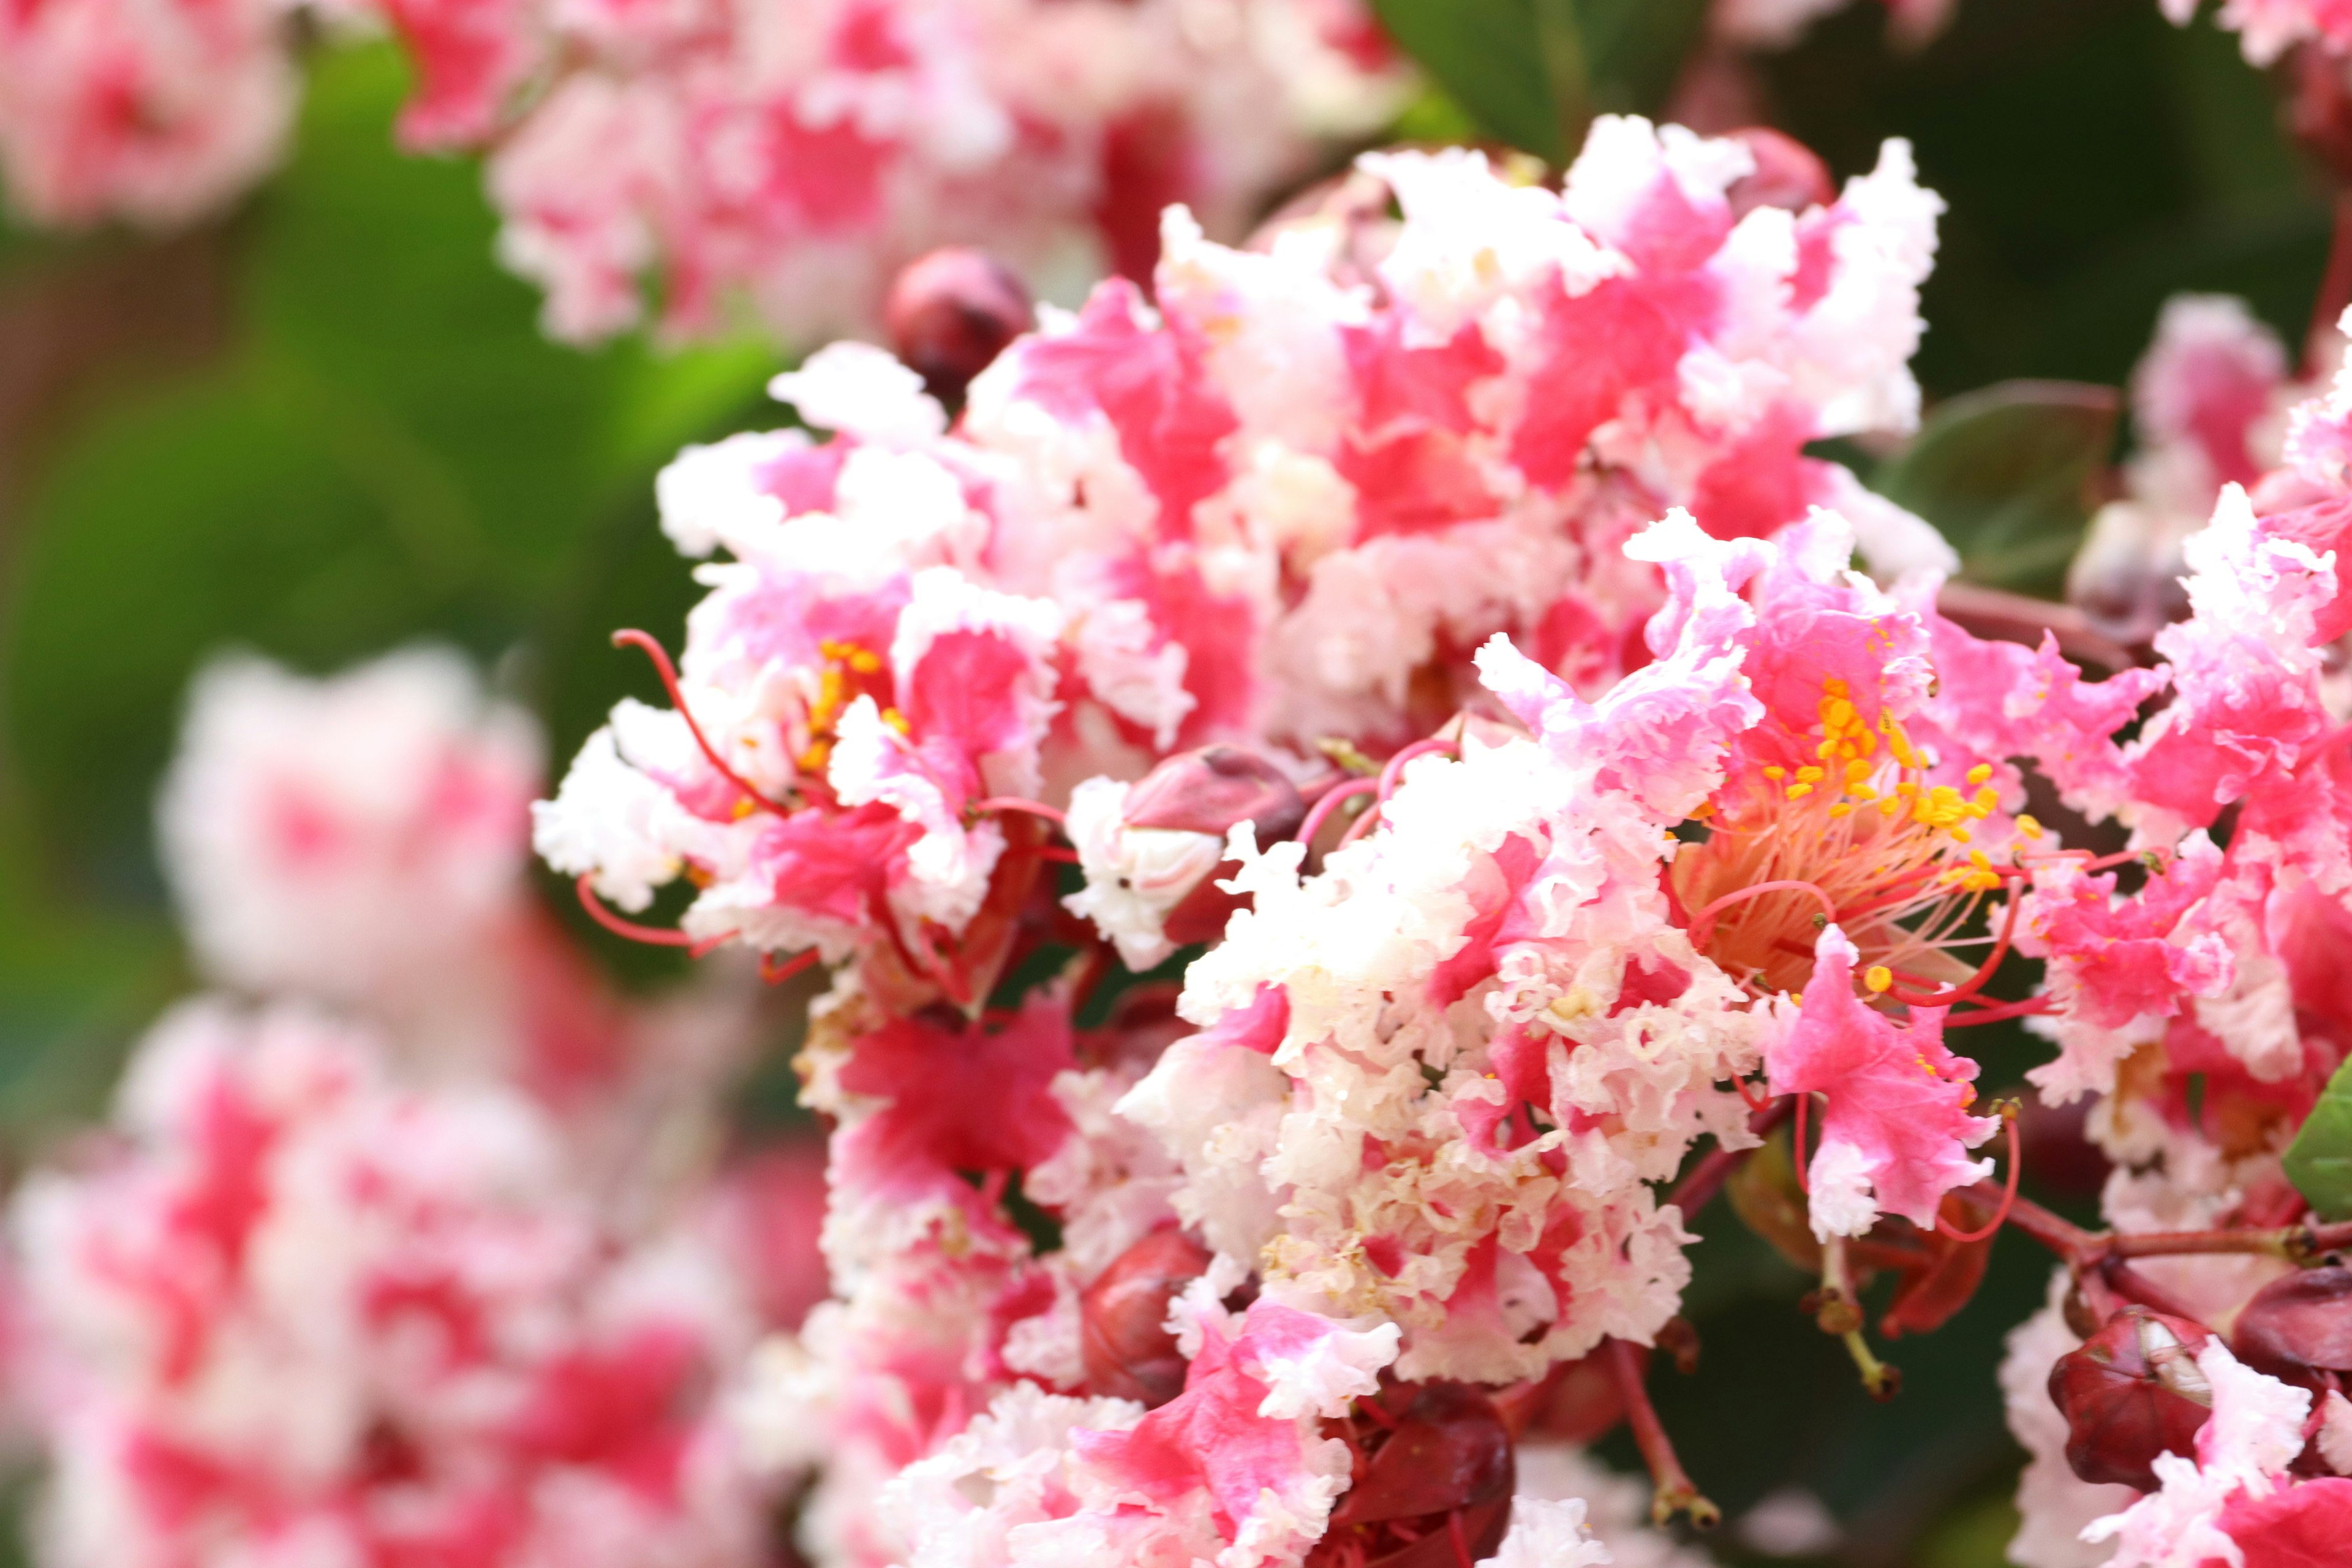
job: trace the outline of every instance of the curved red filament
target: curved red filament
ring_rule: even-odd
[[[1937,1218],[1937,1230],[1948,1238],[1965,1244],[1982,1241],[1998,1232],[2006,1222],[2017,1198],[2021,1167],[2021,1140],[2017,1126],[2018,1117],[2013,1110],[2004,1112],[2008,1147],[2009,1164],[2001,1203],[1990,1221],[1979,1230],[1961,1231],[1952,1226],[1939,1213]]]
[[[614,632],[611,639],[614,647],[635,647],[646,655],[653,663],[673,707],[685,722],[698,747],[713,768],[741,793],[755,807],[785,816],[785,808],[761,794],[723,761],[692,713],[683,695],[675,665],[658,641],[641,630],[625,629]]]
[[[1379,790],[1378,781],[1370,778],[1358,778],[1327,791],[1313,805],[1295,837],[1297,842],[1311,845],[1324,825],[1342,804]]]
[[[1388,760],[1378,777],[1378,798],[1384,802],[1391,796],[1399,782],[1404,765],[1417,757],[1437,752],[1454,752],[1456,748],[1454,742],[1434,738],[1426,738],[1405,746]]]
[[[1019,797],[989,797],[972,804],[968,809],[976,814],[984,815],[1002,812],[1017,812],[1039,817],[1059,827],[1066,826],[1066,818],[1064,812],[1040,803]]]
[[[811,948],[787,959],[782,959],[775,953],[763,953],[760,961],[759,971],[761,980],[772,985],[780,984],[808,969],[819,961],[818,949]]]
[[[1720,910],[1734,905],[1773,891],[1801,891],[1811,894],[1821,905],[1827,921],[1835,922],[1838,918],[1838,910],[1827,893],[1814,882],[1799,879],[1777,879],[1750,884],[1726,894],[1702,908],[1689,921],[1688,935],[1694,947],[1703,947]]]
[[[648,926],[626,920],[609,910],[595,894],[593,887],[593,872],[581,874],[574,883],[581,904],[589,915],[606,930],[627,940],[649,945],[695,949],[702,944],[680,931]]]

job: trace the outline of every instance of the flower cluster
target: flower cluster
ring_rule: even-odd
[[[2067,597],[2088,611],[2101,627],[2129,644],[2145,645],[2158,627],[2184,615],[2182,542],[2208,522],[2225,483],[2252,487],[2279,463],[2287,409],[2312,389],[2290,379],[2286,351],[2274,333],[2232,297],[2184,295],[2167,301],[2151,346],[2134,373],[2131,393],[2137,450],[2124,470],[2126,495],[2102,508],[2069,569]]]
[[[163,858],[203,972],[252,997],[193,1000],[165,1016],[134,1055],[110,1128],[16,1194],[9,1268],[12,1386],[50,1463],[37,1547],[51,1568],[231,1562],[526,1564],[558,1561],[719,1568],[764,1563],[768,1492],[746,1465],[723,1398],[758,1331],[795,1326],[824,1288],[815,1246],[823,1171],[789,1142],[744,1160],[678,1157],[712,1141],[719,1090],[759,1025],[747,976],[713,973],[678,997],[627,1003],[609,993],[528,892],[528,801],[540,786],[538,731],[520,710],[488,698],[455,655],[413,649],[320,681],[245,657],[202,674],[160,811]]]
[[[112,216],[156,227],[185,222],[238,195],[276,162],[299,99],[299,81],[286,46],[281,0],[67,0],[63,3],[12,5],[0,17],[0,169],[13,206],[35,222],[80,226]]]
[[[1946,1195],[1988,1173],[1971,1063],[1942,1044],[1948,1014],[1983,1015],[2027,851],[2060,861],[2005,757],[2039,747],[2071,788],[2129,770],[2115,741],[2151,684],[2059,682],[2054,657],[1979,643],[1933,612],[1942,542],[1801,447],[1822,433],[1903,426],[1935,210],[1898,148],[1828,204],[1754,200],[1748,146],[1604,120],[1558,194],[1500,178],[1474,154],[1378,156],[1329,204],[1234,252],[1171,214],[1153,310],[1117,283],[1006,349],[951,424],[913,373],[871,349],[832,348],[777,385],[811,426],[689,451],[663,478],[664,524],[709,586],[674,671],[669,709],[624,703],[538,816],[539,847],[592,902],[642,915],[668,883],[691,883],[676,940],[835,969],[801,1062],[807,1101],[831,1117],[830,1301],[763,1361],[751,1425],[772,1464],[816,1468],[803,1545],[824,1563],[996,1563],[1071,1552],[1106,1561],[1358,1562],[1444,1528],[1479,1555],[1579,1560],[1581,1523],[1514,1482],[1517,1434],[1552,1422],[1564,1368],[1641,1401],[1637,1348],[1665,1329],[1687,1275],[1682,1209],[1658,1193],[1700,1141],[1751,1149],[1757,1106],[1822,1101],[1811,1223],[1825,1255],[1885,1225],[1935,1230]],[[1113,979],[1220,936],[1175,990]],[[1406,1486],[1396,1471],[1424,1439],[1462,1456],[1440,1481]],[[1874,563],[1916,579],[1895,594],[1849,569],[1859,521]]]
[[[199,970],[208,983],[254,996],[299,999],[369,1021],[422,1081],[513,1081],[584,1132],[610,1136],[656,1079],[669,1092],[709,1087],[740,1057],[753,1024],[751,993],[719,975],[692,996],[629,1006],[612,994],[537,902],[530,889],[530,803],[541,788],[543,747],[534,721],[514,705],[487,698],[463,659],[442,648],[408,648],[322,680],[300,677],[249,655],[222,658],[200,673],[192,689],[181,750],[162,789],[157,823],[162,856]]]
[[[38,1355],[29,1359],[52,1468],[41,1550],[58,1567],[222,1562],[746,1563],[757,1562],[759,1502],[703,1390],[751,1325],[716,1258],[680,1243],[615,1249],[536,1108],[494,1089],[423,1094],[397,1088],[370,1039],[294,1007],[252,1013],[201,1002],[167,1016],[142,1047],[122,1089],[113,1134],[74,1170],[36,1176],[17,1196],[14,1217]]]
[[[909,370],[856,344],[831,347],[775,385],[828,440],[788,429],[688,450],[662,479],[664,526],[689,555],[726,550],[690,622],[673,709],[623,704],[539,816],[539,846],[554,865],[633,913],[681,876],[699,889],[683,921],[692,939],[857,960],[876,994],[939,994],[961,1005],[984,994],[1039,865],[1037,821],[997,809],[1007,797],[1066,801],[1095,917],[1140,964],[1170,952],[1166,925],[1221,859],[1225,827],[1249,815],[1265,829],[1333,779],[1318,747],[1335,739],[1384,756],[1426,735],[1482,689],[1472,655],[1498,632],[1588,692],[1646,660],[1640,627],[1663,598],[1659,573],[1621,548],[1644,522],[1680,504],[1717,537],[1759,536],[1833,502],[1863,523],[1871,557],[1885,569],[1948,560],[1935,534],[1802,448],[1818,436],[1906,425],[1917,398],[1906,368],[1938,203],[1915,184],[1899,143],[1834,202],[1796,212],[1745,200],[1754,161],[1742,144],[1603,120],[1559,194],[1510,183],[1473,153],[1368,157],[1372,212],[1392,193],[1404,216],[1391,223],[1351,203],[1283,228],[1262,253],[1220,247],[1173,212],[1153,310],[1121,282],[1016,342],[976,381],[954,428]],[[1225,816],[1134,781],[1172,753],[1218,743],[1260,757],[1254,805]]]
[[[2347,400],[2341,382],[2293,406],[2279,347],[2234,301],[2193,300],[2169,306],[2136,389],[2144,438],[2128,500],[2102,514],[2075,576],[2120,583],[2124,535],[2144,528],[2178,539],[2179,514],[2221,486],[2210,523],[2175,546],[2188,570],[2178,595],[2138,604],[2140,637],[2165,663],[2132,678],[2171,694],[2125,753],[2126,773],[2069,799],[2078,810],[2108,804],[2130,834],[2105,860],[2042,869],[2024,902],[2019,945],[2047,959],[2050,1033],[2063,1054],[2035,1075],[2053,1099],[2093,1096],[2089,1131],[2113,1163],[2102,1204],[2116,1234],[2157,1247],[2120,1270],[2074,1267],[2055,1279],[2051,1305],[2015,1334],[2003,1376],[2015,1433],[2032,1454],[2011,1556],[2030,1568],[2283,1561],[2341,1528],[2352,1463],[2352,1405],[2338,1413],[2328,1356],[2276,1327],[2298,1300],[2325,1300],[2336,1268],[2305,1269],[2291,1249],[2254,1247],[2207,1256],[2168,1255],[2162,1238],[2287,1225],[2306,1209],[2280,1163],[2330,1076],[2352,1051],[2352,1026],[2330,956],[2352,916],[2352,825],[2339,737],[2351,707],[2327,652],[2347,627],[2338,563],[2347,509],[2340,452]],[[2134,1332],[2181,1347],[2158,1402],[2172,1402],[2180,1427],[2168,1438],[2101,1426],[2100,1398],[2049,1371],[2107,1353],[2117,1295],[2172,1315]]]
[[[835,973],[801,1062],[807,1101],[831,1117],[830,1301],[768,1357],[748,1405],[772,1465],[815,1471],[803,1543],[824,1563],[992,1564],[1072,1553],[1117,1562],[1359,1563],[1446,1529],[1470,1554],[1580,1553],[1583,1525],[1543,1508],[1515,1467],[1579,1423],[1560,1390],[1598,1384],[1634,1415],[1664,1509],[1706,1506],[1644,1416],[1638,1350],[1667,1333],[1687,1278],[1685,1187],[1793,1126],[1789,1246],[1822,1268],[1821,1317],[1883,1389],[1852,1295],[1861,1268],[1901,1274],[1891,1325],[1924,1331],[1957,1309],[1991,1232],[1989,1144],[2016,1109],[1982,1104],[1958,1029],[2023,1017],[2056,1048],[2032,1079],[2053,1102],[2092,1095],[2123,1232],[2295,1212],[2276,1156],[2345,1051],[2323,960],[2352,881],[2334,686],[2349,391],[2277,418],[2284,356],[2242,312],[2209,300],[2176,306],[2144,375],[2135,502],[2180,542],[2182,595],[2150,610],[2151,667],[2086,672],[2058,647],[1981,640],[1938,612],[1942,542],[1801,447],[1813,435],[1903,425],[1935,204],[1895,149],[1833,204],[1759,200],[1748,146],[1603,120],[1556,195],[1459,153],[1371,156],[1328,201],[1234,252],[1171,213],[1153,310],[1120,284],[1011,343],[950,420],[912,372],[874,350],[835,348],[777,384],[811,426],[691,449],[663,478],[664,523],[709,585],[685,644],[667,709],[624,703],[537,818],[539,847],[616,927]],[[2057,1564],[2094,1519],[2136,1552],[2192,1515],[2250,1541],[2334,1491],[2284,1481],[2284,1398],[2224,1347],[2164,1363],[2218,1390],[2210,1441],[2086,1507],[2065,1414],[2033,1405],[2033,1380],[2085,1336],[2133,1330],[2107,1273],[2079,1269],[2080,1334],[2053,1313],[2021,1335],[2011,1380],[2034,1451],[2027,1535]],[[2250,1260],[2140,1266],[2172,1310],[2217,1315],[2294,1265]],[[677,934],[623,921],[684,879]],[[1404,1487],[1397,1455],[1445,1451],[1442,1479]],[[1176,985],[1121,980],[1203,943]]]
[[[667,331],[703,331],[746,310],[792,343],[877,329],[884,289],[897,268],[942,243],[983,243],[1043,285],[1073,291],[1108,270],[1148,271],[1161,206],[1183,200],[1227,232],[1310,167],[1318,140],[1369,132],[1395,110],[1404,76],[1358,0],[797,0],[782,5],[728,0],[653,5],[545,0],[50,0],[0,17],[0,163],[18,207],[39,221],[176,223],[234,196],[276,157],[298,92],[292,52],[299,20],[390,32],[411,61],[417,84],[399,127],[412,149],[482,149],[508,265],[545,287],[547,327],[567,340],[596,339],[636,324],[656,295]]]

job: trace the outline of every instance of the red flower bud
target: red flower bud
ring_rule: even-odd
[[[1123,817],[1129,827],[1201,833],[1222,838],[1234,823],[1252,821],[1261,846],[1290,837],[1305,819],[1306,805],[1295,785],[1271,763],[1239,747],[1218,744],[1169,757],[1130,789]],[[1205,877],[1165,918],[1162,928],[1168,939],[1180,946],[1214,940],[1223,933],[1233,912],[1249,900],[1216,886],[1222,871]]]
[[[1459,1514],[1463,1541],[1473,1562],[1493,1555],[1508,1529],[1515,1466],[1511,1436],[1495,1405],[1480,1391],[1460,1384],[1434,1383],[1392,1386],[1378,1397],[1379,1411],[1358,1416],[1348,1432],[1358,1457],[1353,1481],[1332,1512],[1329,1531],[1307,1560],[1310,1568],[1351,1562],[1370,1568],[1452,1568],[1461,1561],[1447,1516]]]
[[[1736,217],[1760,206],[1774,206],[1800,214],[1815,205],[1828,205],[1836,200],[1835,187],[1826,165],[1814,153],[1787,135],[1767,127],[1750,127],[1728,132],[1728,136],[1746,144],[1756,161],[1756,171],[1736,182],[1726,194]]]
[[[1171,1301],[1209,1267],[1211,1254],[1180,1231],[1162,1228],[1137,1242],[1107,1268],[1081,1296],[1081,1348],[1089,1390],[1097,1394],[1135,1399],[1150,1408],[1165,1404],[1183,1390],[1189,1366],[1164,1324]]]
[[[1614,1373],[1610,1349],[1605,1344],[1595,1352],[1557,1368],[1537,1389],[1538,1402],[1528,1415],[1528,1426],[1542,1435],[1580,1447],[1599,1441],[1620,1425],[1625,1416],[1624,1386]],[[1648,1346],[1632,1347],[1644,1373],[1651,1353]]]
[[[1260,844],[1289,837],[1304,821],[1306,806],[1296,786],[1270,762],[1239,747],[1217,744],[1168,757],[1129,790],[1123,816],[1129,827],[1203,833],[1222,838],[1235,822],[1253,821]]]
[[[951,405],[960,403],[971,382],[1015,339],[1034,325],[1034,308],[1023,283],[1000,263],[979,250],[950,247],[933,251],[903,268],[891,287],[885,309],[886,328],[895,354],[922,376],[932,395]]]
[[[2293,85],[2287,107],[2288,127],[2297,141],[2341,182],[2352,176],[2352,84],[2347,84],[2347,62],[2328,48],[2314,41],[2297,47],[2288,68]]]
[[[2303,1270],[2276,1279],[2258,1292],[2241,1311],[2231,1336],[2235,1352],[2249,1365],[2272,1375],[2304,1384],[2317,1371],[2352,1372],[2352,1267],[2334,1265]]]
[[[2152,1461],[2165,1451],[2193,1458],[2196,1435],[2210,1415],[2211,1391],[2194,1358],[2211,1334],[2200,1324],[2134,1305],[2121,1310],[2083,1347],[2059,1359],[2050,1373],[2049,1394],[2070,1425],[2066,1456],[2077,1477],[2093,1483],[2121,1483],[2147,1491],[2157,1488]]]

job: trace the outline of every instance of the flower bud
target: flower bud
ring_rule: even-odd
[[[2095,630],[2134,649],[2144,647],[2162,626],[2185,617],[2189,608],[2181,579],[2186,570],[2181,552],[2187,531],[2177,519],[2137,501],[2110,501],[2096,513],[2067,571],[2065,599],[2084,613]]]
[[[1203,833],[1222,839],[1234,823],[1252,821],[1261,844],[1291,836],[1304,820],[1306,807],[1297,788],[1272,763],[1239,747],[1218,744],[1171,756],[1157,766],[1129,792],[1123,817],[1129,827]]]
[[[2311,41],[2296,49],[2288,67],[2292,86],[2286,114],[2289,130],[2305,149],[2326,166],[2338,182],[2352,178],[2352,82],[2347,82],[2347,61],[2322,44]]]
[[[1180,946],[1216,939],[1244,899],[1216,886],[1226,833],[1237,822],[1252,822],[1261,845],[1290,835],[1305,818],[1305,805],[1297,789],[1273,763],[1236,746],[1214,745],[1169,757],[1137,784],[1099,790],[1091,782],[1073,794],[1068,828],[1088,880],[1088,890],[1069,904],[1114,940],[1130,968],[1147,968]]]
[[[1727,133],[1748,147],[1756,163],[1756,171],[1734,183],[1726,194],[1735,216],[1742,216],[1757,207],[1772,206],[1801,214],[1815,205],[1828,205],[1836,200],[1835,187],[1825,164],[1813,152],[1782,132],[1765,127],[1749,127]]]
[[[922,376],[931,395],[950,405],[960,403],[971,382],[1016,338],[1034,325],[1034,309],[1025,288],[1005,267],[980,250],[950,247],[931,252],[903,268],[891,287],[886,305],[886,328],[894,352],[899,360]]]
[[[1380,1397],[1389,1422],[1360,1419],[1357,1430],[1359,1459],[1353,1481],[1330,1515],[1330,1529],[1307,1563],[1317,1568],[1327,1563],[1360,1562],[1367,1568],[1446,1568],[1461,1561],[1446,1516],[1458,1514],[1470,1561],[1483,1560],[1496,1551],[1508,1528],[1515,1465],[1511,1436],[1492,1401],[1477,1389],[1458,1384],[1433,1383],[1391,1388]]]
[[[2212,1335],[2202,1325],[2132,1305],[2120,1311],[2081,1348],[2060,1358],[2051,1370],[2050,1396],[2069,1423],[2066,1458],[2078,1478],[2091,1483],[2122,1483],[2146,1491],[2158,1487],[2151,1464],[2162,1452],[2194,1457],[2196,1436],[2211,1413],[2211,1390],[2194,1357]]]
[[[1165,1325],[1170,1305],[1192,1280],[1205,1272],[1212,1258],[1207,1250],[1178,1230],[1161,1229],[1144,1237],[1108,1267],[1081,1297],[1081,1352],[1090,1393],[1136,1400],[1151,1408],[1167,1403],[1183,1390],[1189,1365]]]
[[[1626,1409],[1622,1385],[1616,1375],[1607,1345],[1579,1360],[1560,1365],[1531,1389],[1524,1426],[1546,1437],[1581,1447],[1599,1441],[1622,1423]],[[1650,1347],[1632,1347],[1643,1371],[1646,1373]]]
[[[2255,1294],[2240,1312],[2231,1337],[2236,1354],[2251,1367],[2290,1381],[2306,1384],[2318,1372],[2352,1372],[2352,1268],[2340,1264],[2302,1270],[2278,1279]]]

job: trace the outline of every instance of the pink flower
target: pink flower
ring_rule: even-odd
[[[2266,67],[2296,43],[2313,40],[2335,54],[2352,45],[2352,9],[2338,0],[2225,0],[2217,19],[2220,26],[2241,34],[2241,46],[2249,63]],[[2159,0],[2162,10],[2176,25],[2187,26],[2196,15],[2195,0]]]
[[[672,1553],[711,1563],[755,1562],[760,1508],[703,1392],[735,1352],[744,1326],[716,1262],[683,1237],[631,1240],[607,1232],[589,1211],[550,1128],[530,1104],[498,1089],[423,1094],[390,1085],[370,1040],[289,1008],[251,1015],[201,1002],[170,1016],[140,1048],[117,1110],[116,1139],[80,1172],[39,1173],[18,1194],[13,1216],[34,1305],[42,1424],[55,1468],[44,1546],[53,1562],[166,1565],[216,1552],[265,1553],[287,1544],[352,1560],[622,1563]]]
[[[11,6],[0,18],[0,170],[14,206],[37,223],[79,226],[114,217],[157,228],[184,223],[235,198],[275,163],[299,94],[280,8],[269,0],[53,0],[45,4]]]
[[[1996,1119],[1968,1116],[1977,1064],[1954,1055],[1941,1043],[1941,1010],[1914,1009],[1908,1026],[1898,1026],[1857,998],[1853,983],[1854,946],[1834,924],[1820,937],[1813,973],[1788,1034],[1766,1051],[1773,1092],[1824,1096],[1820,1143],[1810,1158],[1809,1200],[1813,1231],[1821,1239],[1863,1234],[1882,1212],[1898,1215],[1923,1227],[1933,1226],[1943,1194],[1990,1174],[1990,1161],[1970,1161],[1964,1152],[1990,1137],[2000,1125]]]

